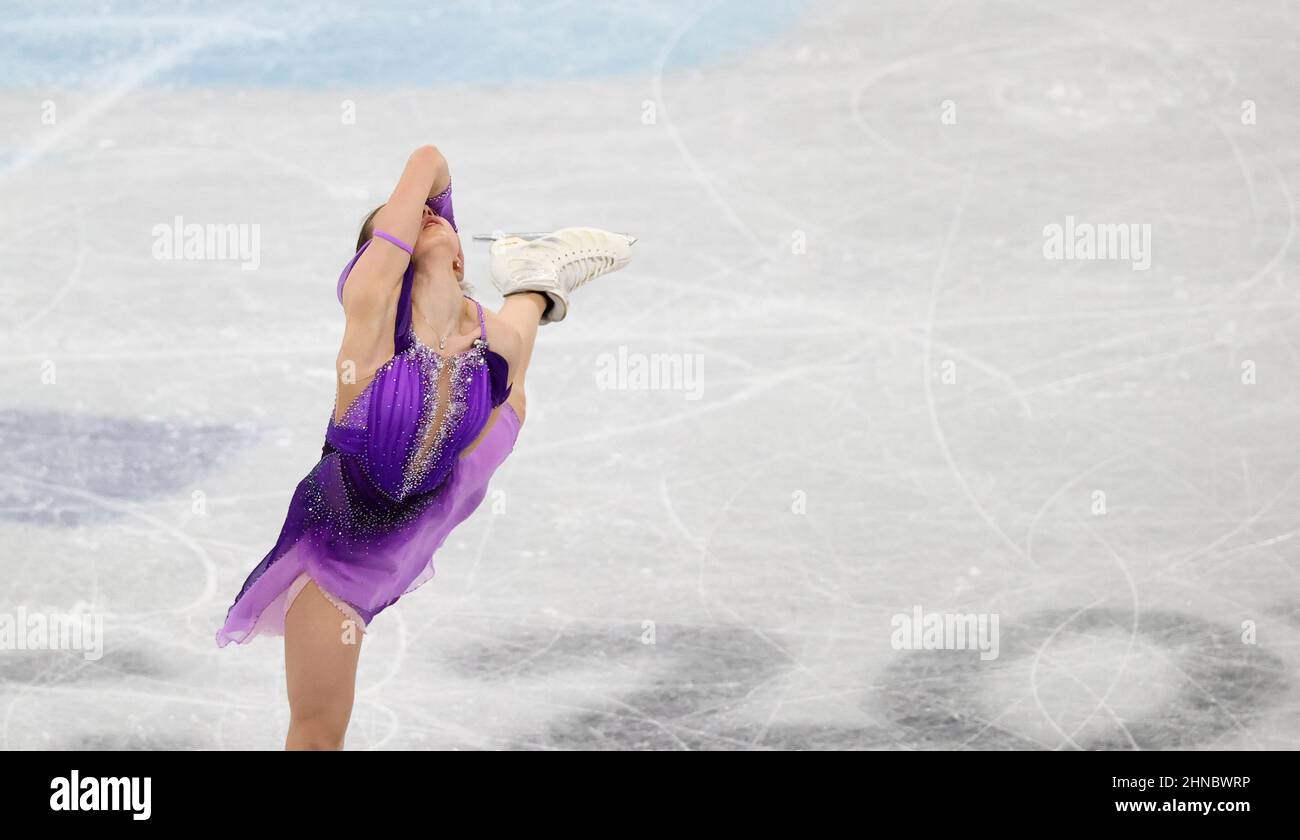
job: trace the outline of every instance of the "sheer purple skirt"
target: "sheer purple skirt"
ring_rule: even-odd
[[[352,608],[367,625],[381,611],[434,576],[433,556],[453,529],[473,513],[485,496],[492,475],[513,449],[521,424],[510,404],[502,404],[494,422],[470,452],[460,457],[446,479],[432,492],[395,501],[380,494],[363,494],[358,488],[367,486],[354,472],[362,468],[355,456],[335,451],[324,456],[296,488],[278,542],[248,578],[216,637],[218,645],[245,643],[260,634],[283,635],[285,611],[296,579],[305,572],[331,598]]]

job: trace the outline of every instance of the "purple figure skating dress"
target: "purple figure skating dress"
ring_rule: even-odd
[[[477,301],[481,335],[469,350],[447,357],[422,343],[412,330],[410,297],[415,272],[409,263],[403,278],[394,328],[394,353],[336,422],[331,415],[321,459],[296,488],[277,544],[248,577],[216,637],[218,646],[246,642],[261,633],[282,634],[288,605],[310,578],[347,615],[367,625],[379,612],[434,576],[432,558],[451,530],[479,507],[492,474],[512,450],[521,424],[508,399],[508,362],[488,347],[482,307]],[[374,233],[411,253],[411,247],[381,231]],[[355,256],[340,278],[339,293],[354,263]]]

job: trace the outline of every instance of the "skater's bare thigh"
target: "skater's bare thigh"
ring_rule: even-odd
[[[309,582],[296,597],[285,618],[285,647],[287,683],[291,717],[286,749],[340,749],[352,710],[356,675],[363,631],[351,617],[345,615],[313,582]]]

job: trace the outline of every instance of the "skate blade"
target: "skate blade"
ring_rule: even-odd
[[[472,241],[482,241],[491,242],[510,237],[515,237],[527,241],[531,241],[549,235],[550,231],[538,232],[511,232],[495,231],[487,234],[473,234]],[[625,233],[621,233],[617,235],[625,237],[629,245],[635,244],[639,238],[633,235]]]

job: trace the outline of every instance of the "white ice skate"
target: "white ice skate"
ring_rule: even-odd
[[[542,324],[563,320],[567,314],[569,293],[595,278],[620,269],[628,264],[636,237],[587,227],[571,227],[544,234],[512,234],[496,238],[491,247],[490,269],[493,283],[503,296],[524,291],[545,293],[550,302],[541,319]]]

